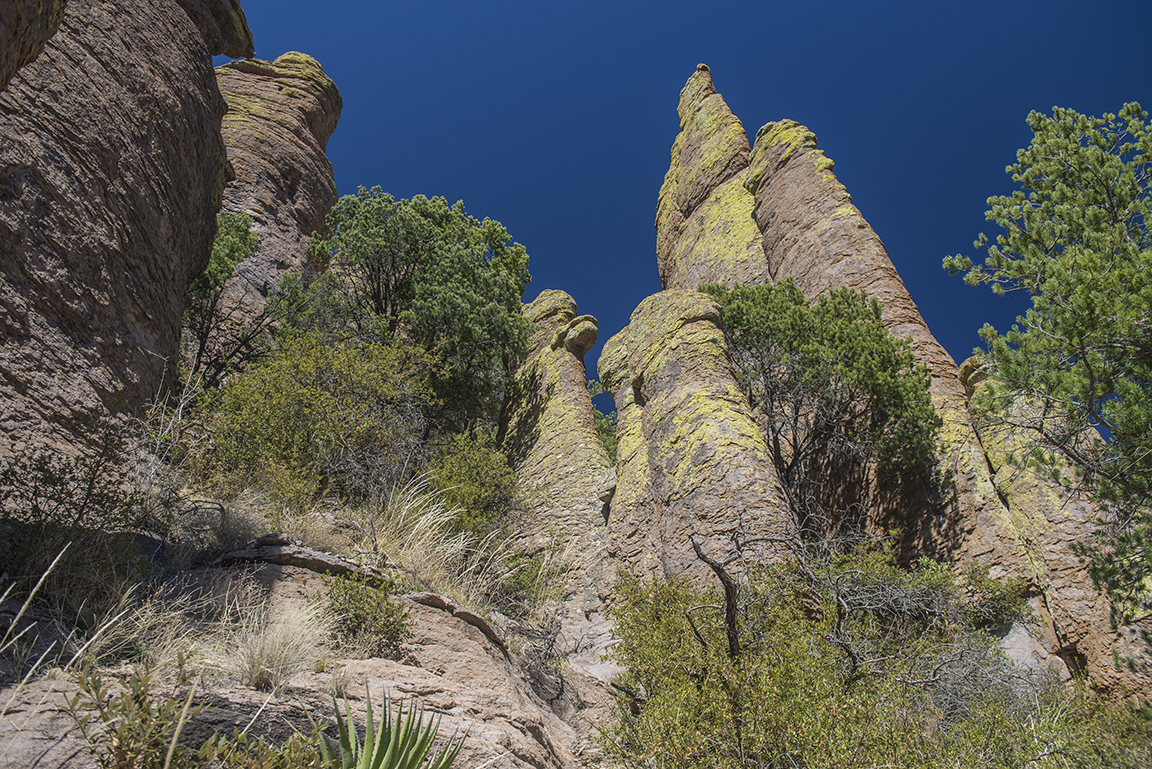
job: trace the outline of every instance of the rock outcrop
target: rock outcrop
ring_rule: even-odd
[[[1111,602],[1092,586],[1085,563],[1070,550],[1069,543],[1089,541],[1101,516],[1101,510],[1088,500],[1071,498],[1058,484],[1010,461],[1010,456],[1023,456],[1029,448],[1026,439],[1005,421],[987,413],[975,421],[992,476],[992,482],[1009,513],[1019,556],[1024,560],[1024,572],[1035,587],[1032,610],[1040,622],[1026,629],[1035,647],[1031,657],[1058,657],[1072,674],[1087,676],[1097,688],[1114,692],[1137,691],[1152,692],[1152,657],[1147,644],[1140,636],[1140,626],[1125,626],[1115,621]],[[961,365],[961,378],[970,396],[978,396],[990,383],[974,358]],[[1026,406],[1019,402],[1013,405],[1009,421],[1026,412]],[[1113,653],[1134,663],[1132,667],[1114,664]],[[1064,467],[1065,480],[1073,482],[1076,475],[1071,467]]]
[[[565,586],[559,608],[559,650],[574,669],[598,679],[609,679],[617,670],[600,659],[611,638],[609,624],[602,610],[614,576],[607,562],[606,538],[612,486],[610,462],[595,425],[583,356],[597,340],[596,318],[579,314],[575,301],[563,291],[546,290],[522,309],[523,316],[535,326],[530,353],[517,376],[504,443],[513,462],[530,515],[530,549],[552,548],[565,563]],[[607,490],[599,487],[607,480]]]
[[[609,520],[611,555],[624,566],[668,576],[688,572],[702,573],[707,570],[694,554],[689,540],[693,537],[715,556],[729,551],[735,531],[783,536],[790,530],[767,445],[731,372],[717,305],[709,295],[686,289],[668,289],[643,301],[632,315],[628,326],[605,344],[599,364],[600,381],[614,397],[617,409],[617,486]]]
[[[251,51],[251,38],[238,7],[222,0],[206,4],[169,0],[68,1],[59,30],[36,59],[20,68],[0,97],[0,348],[1,452],[18,451],[30,438],[74,446],[95,414],[130,412],[153,397],[175,369],[185,287],[207,262],[223,189],[230,173],[219,128],[226,106],[217,87],[210,56],[214,50]],[[196,18],[228,31],[232,43],[222,49],[212,42],[212,30],[195,26],[190,8],[205,11]]]
[[[0,7],[0,91],[4,90],[8,83],[19,68],[35,59],[42,51],[46,42],[57,30],[63,18],[65,0],[11,0]]]
[[[221,129],[235,177],[224,189],[223,210],[249,215],[260,238],[260,249],[254,256],[238,264],[221,297],[222,316],[229,323],[242,324],[257,315],[285,272],[307,273],[316,266],[310,260],[309,239],[314,231],[327,236],[325,217],[336,202],[337,192],[331,166],[323,152],[341,114],[342,100],[339,91],[317,61],[304,53],[288,52],[271,62],[254,59],[229,63],[217,68],[217,80],[229,108]]]
[[[743,183],[751,152],[743,125],[731,112],[720,94],[716,93],[709,69],[702,63],[682,91],[678,108],[681,130],[673,145],[671,163],[659,195],[656,221],[657,239],[657,260],[663,288],[696,289],[706,284],[751,285],[770,280],[760,247],[761,236],[753,218],[754,199]]]
[[[1035,608],[1043,621],[1030,642],[1045,657],[1062,659],[1070,672],[1086,671],[1095,687],[1117,691],[1152,691],[1147,673],[1115,670],[1112,652],[1143,661],[1144,654],[1126,633],[1109,630],[1109,604],[1093,587],[1069,546],[1092,531],[1097,512],[1068,499],[1059,488],[1016,475],[1005,460],[1020,437],[998,432],[977,435],[958,367],[929,331],[881,243],[833,172],[833,163],[817,148],[814,133],[794,121],[782,120],[761,127],[750,150],[741,125],[715,90],[710,70],[701,64],[682,90],[679,107],[681,130],[673,146],[671,166],[661,189],[656,220],[658,266],[665,291],[642,302],[627,329],[607,343],[600,362],[601,379],[615,396],[618,412],[619,477],[611,524],[610,551],[626,564],[677,572],[694,568],[685,540],[694,532],[722,539],[738,526],[760,525],[782,532],[788,525],[752,415],[731,378],[716,311],[706,296],[689,291],[704,284],[755,285],[791,279],[810,297],[844,287],[863,291],[881,303],[885,325],[909,341],[918,361],[931,373],[930,392],[943,423],[933,472],[917,477],[879,477],[871,523],[879,530],[900,529],[905,558],[925,554],[961,565],[974,561],[988,567],[992,576],[1026,575],[1036,590]]]

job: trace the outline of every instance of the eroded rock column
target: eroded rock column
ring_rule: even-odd
[[[305,54],[289,51],[272,62],[253,59],[228,63],[217,69],[217,79],[229,109],[223,120],[222,133],[236,178],[224,189],[223,210],[251,216],[261,244],[258,253],[238,265],[221,298],[222,314],[231,324],[242,325],[257,315],[285,272],[307,274],[315,268],[308,250],[312,233],[328,236],[325,218],[337,200],[337,190],[325,148],[342,111],[341,94],[316,60]]]
[[[731,372],[717,305],[709,295],[685,289],[669,289],[648,298],[632,314],[629,326],[606,342],[599,364],[600,381],[614,396],[617,408],[618,484],[609,521],[611,555],[622,564],[637,571],[671,576],[689,572],[705,575],[707,567],[696,558],[689,540],[694,536],[714,558],[727,553],[738,528],[749,534],[783,535],[791,530],[791,516],[783,503],[764,438]]]
[[[564,592],[559,609],[561,618],[560,649],[573,668],[602,680],[609,680],[617,670],[600,659],[612,636],[602,609],[614,577],[607,561],[606,526],[614,480],[607,453],[598,436],[583,357],[595,342],[598,332],[595,317],[579,314],[575,301],[563,291],[547,290],[523,308],[523,316],[536,326],[530,355],[518,373],[505,439],[530,515],[528,535],[536,541],[529,549],[551,549],[550,557],[566,565]]]

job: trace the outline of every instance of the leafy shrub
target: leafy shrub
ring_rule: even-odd
[[[617,458],[617,442],[616,437],[617,415],[615,410],[605,414],[593,405],[593,415],[599,437],[607,452],[611,463],[615,465]],[[598,380],[588,380],[587,384],[590,396],[594,398],[599,395],[608,393]]]
[[[186,693],[180,698],[157,700],[153,693],[155,683],[150,673],[136,671],[130,676],[123,691],[113,694],[105,685],[100,675],[87,665],[75,677],[80,690],[69,700],[69,712],[76,721],[93,757],[102,769],[159,769],[166,766],[175,769],[195,769],[204,765],[204,756],[178,743],[179,734],[189,719],[206,711],[206,706],[193,703],[195,687],[182,680]]]
[[[397,660],[401,650],[400,644],[409,631],[412,623],[404,607],[388,598],[396,586],[390,581],[375,586],[363,575],[341,575],[323,580],[328,589],[324,599],[328,613],[333,617],[341,642],[356,646],[369,656],[380,656]]]
[[[494,532],[507,530],[507,513],[515,501],[517,486],[516,477],[504,453],[494,446],[490,435],[477,436],[458,434],[451,437],[437,451],[429,466],[428,475],[432,486],[442,492],[447,505],[459,509],[459,516],[455,522],[457,529],[482,537]]]
[[[236,319],[229,317],[231,308],[221,307],[224,286],[238,264],[256,253],[259,247],[259,235],[251,230],[252,220],[250,216],[222,211],[217,214],[217,231],[208,265],[188,286],[182,323],[183,331],[182,342],[185,352],[185,360],[192,375],[203,374],[214,386],[238,352],[230,338],[231,326],[236,325]]]
[[[644,582],[625,575],[616,587],[621,600],[612,612],[621,641],[613,653],[630,671],[618,684],[629,696],[621,725],[608,733],[609,748],[624,761],[666,767],[809,766],[998,767],[1101,765],[1085,758],[1086,732],[1129,734],[1119,755],[1138,756],[1139,735],[1148,735],[1149,725],[1131,712],[1113,713],[1114,722],[1069,720],[1069,712],[1088,712],[1087,704],[1054,682],[1024,676],[1002,657],[990,636],[973,627],[982,614],[966,603],[948,568],[926,562],[911,571],[896,568],[889,548],[866,548],[842,556],[821,556],[802,550],[767,567],[748,560],[741,565],[747,578],[738,583],[736,610],[729,619],[724,594],[695,587],[684,579]]]
[[[432,401],[427,386],[430,363],[424,353],[400,342],[393,345],[338,342],[324,343],[318,335],[310,334],[286,340],[278,352],[229,381],[222,389],[216,423],[217,432],[215,458],[222,469],[242,481],[258,481],[277,499],[292,508],[305,508],[318,492],[326,491],[348,499],[364,499],[378,486],[390,487],[421,464],[425,423],[422,409]]]
[[[867,509],[868,491],[875,486],[875,468],[909,475],[924,468],[935,449],[935,437],[941,423],[928,394],[930,378],[925,367],[916,364],[907,340],[893,337],[884,325],[879,304],[861,292],[845,289],[824,294],[811,303],[790,279],[773,286],[735,287],[706,286],[701,289],[717,298],[736,377],[761,423],[784,494],[800,528],[809,537],[827,536],[857,523],[846,508]]]

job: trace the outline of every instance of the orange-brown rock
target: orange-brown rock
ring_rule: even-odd
[[[767,445],[731,372],[717,305],[709,295],[686,289],[669,289],[645,299],[632,315],[628,326],[605,344],[599,363],[600,381],[613,396],[617,407],[617,486],[609,520],[609,553],[621,563],[637,571],[673,575],[689,571],[703,573],[707,570],[695,557],[689,539],[695,537],[714,557],[729,551],[732,535],[739,527],[748,533],[783,535],[791,530],[790,517],[783,506]]]
[[[616,669],[600,660],[611,639],[609,624],[603,612],[604,596],[610,591],[613,575],[607,561],[606,541],[609,504],[601,499],[600,485],[610,473],[610,463],[595,424],[583,357],[597,339],[596,318],[579,314],[575,301],[563,291],[547,290],[522,308],[523,316],[535,326],[530,354],[518,373],[505,439],[532,521],[529,534],[536,540],[535,547],[550,546],[565,563],[565,588],[560,602],[560,651],[574,668],[600,679],[610,678]]]
[[[20,67],[32,61],[41,53],[47,40],[56,32],[63,18],[65,0],[9,0],[0,5],[0,91],[4,90],[11,78]]]
[[[184,296],[188,283],[206,264],[215,230],[215,217],[229,170],[219,128],[226,106],[218,90],[205,34],[175,0],[69,0],[59,29],[36,59],[20,68],[0,97],[0,402],[0,453],[18,450],[29,438],[67,444],[78,441],[93,413],[128,413],[155,397],[163,381],[174,373]]]
[[[249,215],[260,238],[259,252],[239,264],[227,283],[221,300],[222,316],[239,325],[257,315],[285,272],[306,273],[315,266],[310,259],[309,245],[312,232],[327,235],[325,217],[337,200],[336,184],[324,150],[341,114],[342,100],[339,91],[317,61],[304,53],[288,52],[271,62],[254,59],[229,63],[217,68],[217,80],[229,108],[221,129],[236,178],[224,189],[223,210]]]

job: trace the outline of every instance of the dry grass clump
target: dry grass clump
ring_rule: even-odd
[[[330,643],[331,621],[327,614],[316,604],[274,606],[265,600],[261,590],[250,580],[237,580],[227,596],[223,613],[198,643],[200,655],[208,667],[235,679],[244,685],[265,691],[278,691],[292,675],[314,666],[324,655]]]
[[[429,487],[425,478],[420,477],[394,489],[387,497],[364,507],[344,511],[344,521],[356,532],[352,544],[353,554],[376,568],[398,567],[416,587],[444,594],[465,605],[482,606],[511,572],[509,563],[513,556],[512,537],[498,532],[479,538],[466,531],[457,531],[454,525],[461,511],[448,505],[442,492]]]

